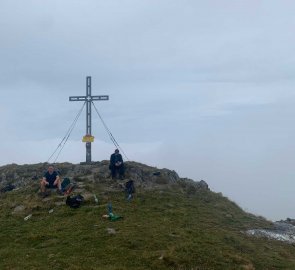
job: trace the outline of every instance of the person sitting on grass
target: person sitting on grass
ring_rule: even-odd
[[[40,183],[41,195],[44,197],[48,195],[47,190],[47,188],[52,189],[57,189],[57,193],[59,194],[63,194],[61,188],[61,181],[59,175],[56,170],[55,170],[53,165],[49,165],[47,171],[44,175]]]

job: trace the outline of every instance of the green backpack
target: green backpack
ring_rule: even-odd
[[[76,186],[73,182],[72,184],[69,178],[64,178],[61,184],[61,189],[63,193],[68,195],[68,193],[69,195],[72,191]]]

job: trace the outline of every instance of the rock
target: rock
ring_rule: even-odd
[[[65,201],[61,201],[59,202],[58,202],[53,203],[57,206],[59,206],[66,205]]]
[[[19,213],[24,211],[25,210],[25,206],[23,205],[19,205],[15,207],[12,213],[13,214]]]
[[[5,182],[6,180],[6,174],[3,172],[1,175],[1,182]]]
[[[203,180],[202,179],[199,183],[198,181],[198,185],[200,188],[208,190],[209,188],[207,183]]]
[[[74,189],[75,193],[83,193],[85,190],[84,189],[79,187],[80,188],[76,188]]]
[[[93,200],[93,193],[85,192],[85,191],[82,193],[81,194],[84,198],[85,201]]]
[[[192,196],[196,196],[197,193],[204,191],[209,190],[208,184],[203,180],[202,180],[198,182],[188,178],[180,178],[176,183],[180,186],[187,195]]]
[[[285,242],[290,244],[294,244],[295,242],[295,227],[291,224],[286,223],[281,221],[277,222],[273,222],[273,228],[271,229],[254,229],[246,231],[247,234],[253,236],[260,237],[264,237],[270,239],[272,239]]]
[[[108,228],[106,229],[108,234],[116,234],[116,233],[115,229],[111,228]]]
[[[85,188],[86,185],[82,182],[78,182],[76,183],[78,188]]]
[[[287,220],[282,220],[278,222],[283,223],[294,225],[295,227],[295,219],[289,218],[285,219]]]

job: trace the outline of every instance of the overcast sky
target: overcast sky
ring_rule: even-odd
[[[0,105],[1,128],[0,141],[0,165],[11,163],[37,163],[47,161],[67,131],[82,106],[82,102],[68,102],[69,96],[85,95],[86,76],[92,76],[92,95],[110,95],[110,101],[97,101],[96,106],[110,129],[130,160],[175,170],[182,177],[187,177],[197,180],[204,179],[213,191],[220,192],[234,201],[247,211],[273,220],[295,218],[295,141],[295,105],[295,34],[294,1],[182,0],[107,0],[46,0],[0,0],[0,92],[1,96]],[[85,146],[81,141],[85,131],[85,108],[57,162],[69,161],[75,163],[85,160]],[[93,134],[96,140],[92,145],[92,160],[108,159],[114,148],[97,115],[93,109]]]

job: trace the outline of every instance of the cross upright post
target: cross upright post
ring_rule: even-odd
[[[91,143],[93,139],[91,132],[91,122],[92,124],[91,117],[91,105],[92,101],[103,100],[109,100],[109,96],[105,95],[101,96],[92,96],[91,93],[91,76],[87,76],[86,79],[86,96],[73,96],[69,97],[69,101],[85,101],[86,103],[86,135],[84,136],[86,144],[86,164],[90,164],[92,162],[91,159]]]

